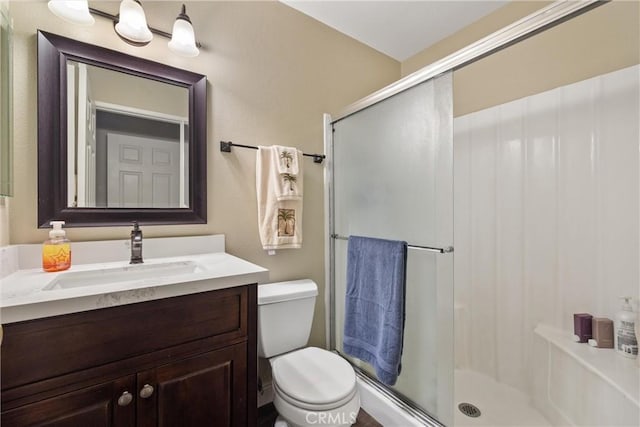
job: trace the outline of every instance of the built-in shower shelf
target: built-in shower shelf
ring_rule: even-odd
[[[592,347],[585,343],[578,343],[573,340],[571,334],[548,325],[540,324],[533,331],[540,337],[575,359],[588,370],[601,378],[637,405],[640,405],[640,386],[640,370],[635,359],[626,358],[616,353],[614,349],[605,349]]]

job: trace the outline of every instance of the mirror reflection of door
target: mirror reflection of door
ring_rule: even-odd
[[[68,123],[67,187],[68,191],[68,206],[77,207],[161,208],[188,208],[189,183],[188,178],[189,169],[188,112],[188,89],[86,64],[68,61],[67,73]]]
[[[96,111],[95,104],[92,97],[92,87],[86,64],[78,64],[78,90],[77,113],[77,133],[78,137],[76,150],[77,160],[77,207],[94,207],[96,204],[95,184],[96,178],[96,135],[95,131],[96,119]]]
[[[174,117],[147,111],[97,102],[97,157],[101,160],[97,165],[95,188],[97,196],[96,201],[97,206],[128,208],[146,207],[157,208],[181,208],[188,207],[188,168],[189,146],[186,136],[188,132],[186,118]]]
[[[179,170],[180,148],[179,144],[161,140],[114,133],[107,133],[107,149],[108,155],[107,168],[108,172],[107,191],[107,206],[128,208],[141,206],[177,208],[182,207],[180,199],[180,179]]]

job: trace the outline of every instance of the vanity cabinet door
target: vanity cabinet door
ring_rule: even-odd
[[[45,426],[50,427],[69,427],[88,426],[131,427],[135,426],[136,397],[135,392],[135,375],[130,375],[110,382],[88,387],[2,412],[1,421],[3,427]]]
[[[138,427],[172,426],[191,427],[214,426],[218,427],[229,426],[247,426],[247,347],[245,343],[241,343],[161,366],[138,374],[137,421]]]

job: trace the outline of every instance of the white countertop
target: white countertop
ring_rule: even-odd
[[[43,272],[41,268],[19,269],[0,280],[0,319],[3,324],[120,305],[220,289],[267,281],[269,270],[224,252],[212,252],[179,256],[146,258],[143,265],[147,268],[152,265],[172,262],[189,261],[197,264],[201,267],[196,272],[94,285],[81,286],[64,289],[46,289],[58,277],[67,273],[118,268],[130,266],[128,260],[99,263],[89,263],[74,265],[69,269],[62,272],[51,273]]]

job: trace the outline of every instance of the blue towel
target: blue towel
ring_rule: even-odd
[[[343,349],[346,354],[356,357],[372,365],[379,379],[387,385],[394,385],[400,372],[403,341],[405,310],[405,294],[407,243],[403,242],[354,236],[350,236],[348,243],[347,280]]]

